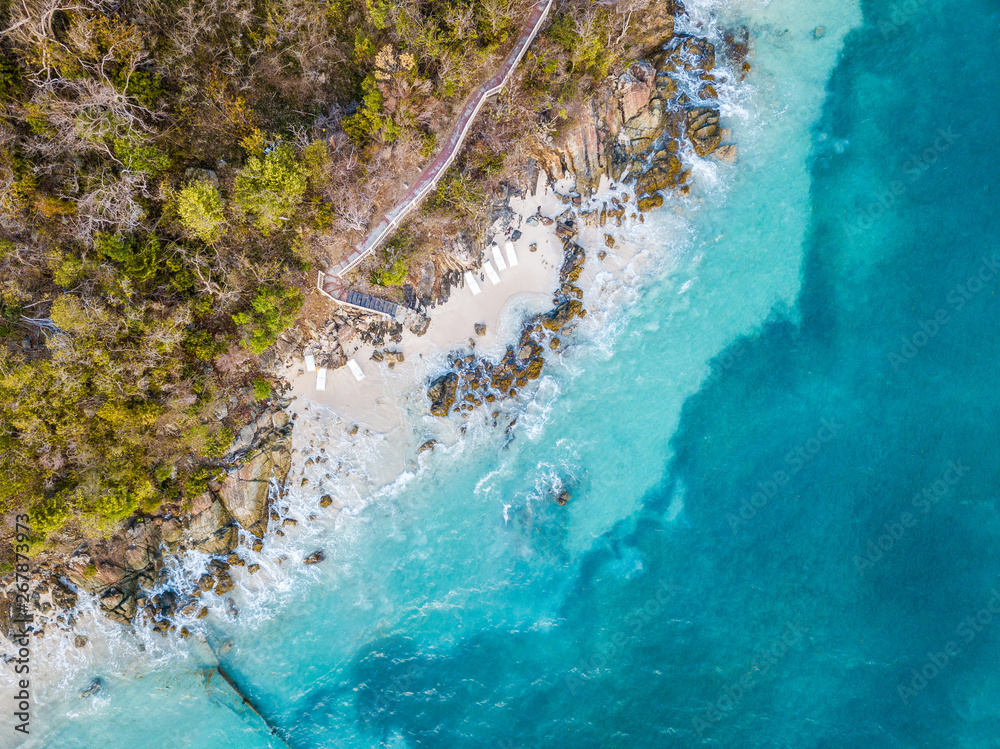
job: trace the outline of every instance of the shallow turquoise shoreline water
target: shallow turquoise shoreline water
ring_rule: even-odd
[[[670,273],[648,282],[611,340],[597,332],[553,368],[509,439],[481,428],[398,490],[379,497],[339,533],[313,577],[291,577],[282,602],[250,606],[236,623],[213,619],[213,640],[233,639],[225,664],[295,747],[693,747],[697,746],[880,747],[994,747],[1000,718],[1000,635],[992,608],[1000,609],[1000,520],[997,516],[1000,314],[1000,221],[997,210],[1000,95],[990,73],[1000,45],[1000,10],[985,0],[863,2],[864,23],[839,40],[860,18],[850,6],[788,2],[744,6],[758,41],[750,116],[733,122],[743,153],[739,167],[705,174],[702,207],[686,214],[690,236],[682,242],[671,218],[661,215],[645,239],[672,262]],[[37,747],[259,747],[279,745],[200,677],[197,659],[145,655],[118,677],[123,660],[96,661],[74,674],[72,689],[46,692]],[[75,694],[96,674],[108,684],[99,699],[81,702]],[[574,498],[564,509],[550,500],[553,486],[569,486]]]

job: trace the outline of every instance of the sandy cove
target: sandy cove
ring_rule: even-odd
[[[519,265],[498,271],[501,282],[494,286],[481,269],[475,272],[481,293],[475,296],[467,285],[453,290],[449,300],[426,312],[431,321],[428,331],[421,337],[404,328],[402,342],[381,347],[402,352],[406,361],[392,365],[370,359],[375,348],[356,339],[347,344],[344,353],[356,360],[366,377],[359,383],[346,366],[328,371],[325,391],[316,390],[317,372],[306,372],[303,360],[295,359],[290,395],[297,398],[289,408],[293,412],[315,403],[336,413],[346,430],[355,426],[384,434],[401,426],[405,411],[413,409],[413,398],[422,399],[421,407],[426,410],[425,381],[433,372],[444,369],[449,351],[472,352],[485,356],[499,356],[518,336],[525,317],[552,309],[552,295],[559,285],[558,274],[563,258],[563,243],[552,225],[526,223],[527,218],[535,214],[554,219],[568,208],[559,196],[568,192],[572,183],[549,186],[541,174],[535,191],[520,198],[511,198],[509,204],[516,217],[511,226],[494,224],[492,240],[503,248],[507,231],[519,230],[521,235],[514,244]],[[478,337],[475,332],[476,323],[486,324],[486,334]]]

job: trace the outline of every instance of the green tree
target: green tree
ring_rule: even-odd
[[[69,510],[64,492],[59,493],[39,500],[34,503],[30,510],[31,526],[33,533],[43,537],[62,528],[69,517]]]
[[[191,183],[181,190],[178,196],[177,209],[182,222],[186,229],[206,243],[211,244],[221,236],[225,228],[222,199],[217,188],[208,182],[199,180]]]
[[[127,138],[115,138],[113,142],[115,156],[124,164],[126,169],[140,172],[153,176],[170,168],[171,164],[169,157],[156,147],[131,140]]]
[[[294,322],[295,315],[303,301],[301,292],[296,288],[275,287],[262,289],[257,293],[248,310],[232,315],[234,322],[245,328],[247,334],[243,342],[244,346],[256,354],[260,354],[273,344],[281,333]]]
[[[289,218],[301,201],[307,186],[307,171],[298,161],[291,147],[284,143],[262,157],[252,156],[247,160],[246,167],[236,178],[236,199],[241,208],[255,216],[257,226],[267,233],[277,227],[280,222]]]
[[[361,145],[374,141],[394,142],[402,131],[394,120],[383,112],[383,96],[373,75],[369,75],[362,82],[362,103],[356,112],[342,121],[343,130],[352,140]]]

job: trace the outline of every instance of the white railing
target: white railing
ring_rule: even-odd
[[[500,92],[512,76],[521,60],[535,38],[551,7],[554,0],[548,0],[529,35],[520,43],[509,69],[498,84],[480,92],[471,113],[466,117],[466,121],[451,149],[450,153],[428,182],[405,202],[397,206],[385,217],[387,224],[376,236],[366,239],[356,257],[340,268],[335,275],[341,277],[359,263],[369,254],[376,249],[399,224],[437,184],[457,156],[472,125],[486,99]],[[510,63],[509,59],[504,62],[505,66]],[[455,140],[453,134],[449,141]],[[322,291],[322,279],[319,285]]]

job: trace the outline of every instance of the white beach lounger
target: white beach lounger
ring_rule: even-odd
[[[347,366],[358,382],[360,382],[365,379],[365,376],[357,362],[352,358],[347,360]]]
[[[466,271],[464,275],[465,281],[467,286],[471,289],[473,296],[480,294],[481,290],[475,278],[470,271]]]
[[[506,264],[505,262],[499,246],[493,243],[492,248],[492,254],[498,270],[501,271],[506,270]]]
[[[320,367],[317,372],[316,383],[316,391],[325,391],[326,387],[327,375],[327,367]]]
[[[489,260],[485,260],[483,266],[483,270],[488,279],[491,281],[494,286],[500,284],[500,278],[496,271],[493,267]]]
[[[508,240],[505,244],[505,250],[508,263],[511,268],[518,266],[518,259],[516,255],[513,242]]]
[[[315,358],[312,354],[304,356],[305,363],[305,367],[307,372],[312,372],[316,370]]]

